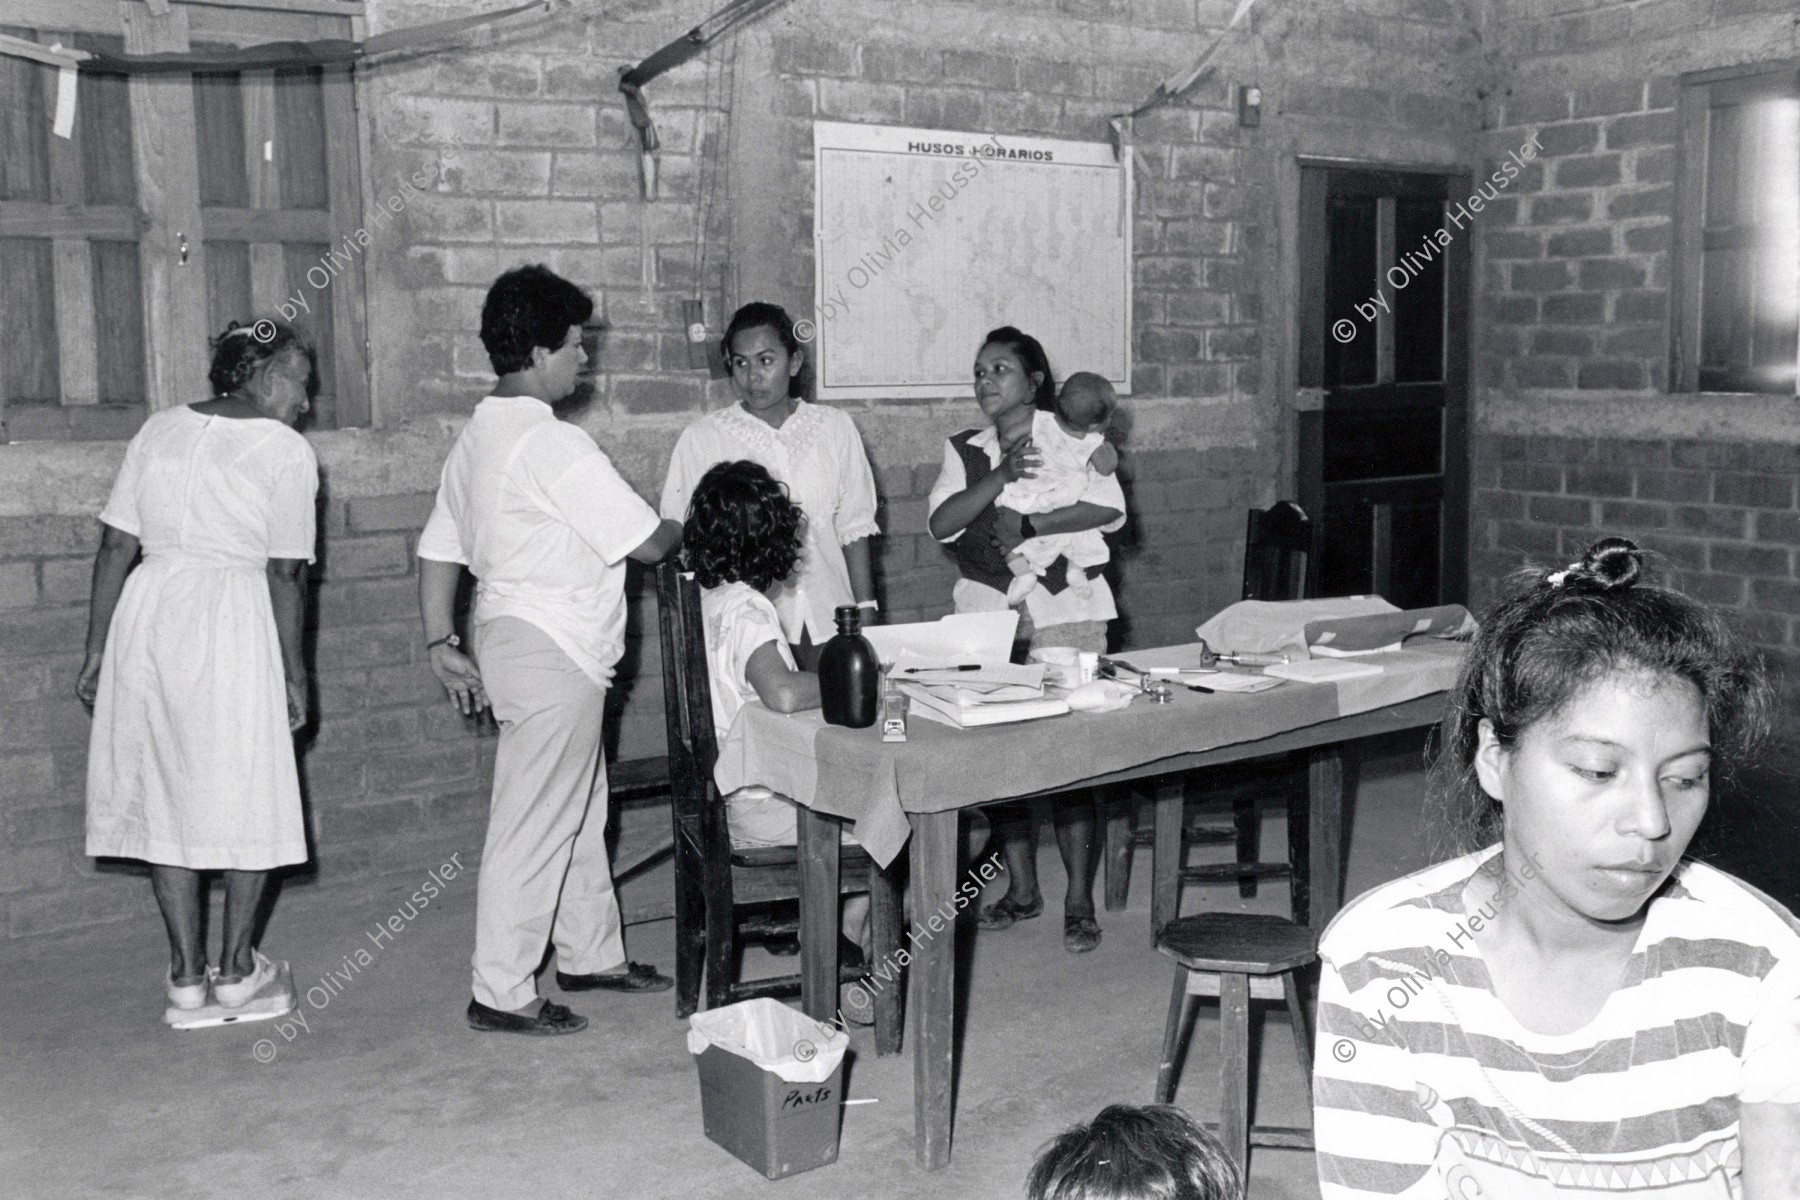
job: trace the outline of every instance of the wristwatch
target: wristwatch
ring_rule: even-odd
[[[427,643],[426,647],[428,651],[440,645],[446,645],[452,648],[460,648],[461,640],[458,634],[453,632]]]
[[[1029,515],[1021,515],[1020,526],[1021,536],[1027,539],[1033,538],[1037,536],[1036,532]]]

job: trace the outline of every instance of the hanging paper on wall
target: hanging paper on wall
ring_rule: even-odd
[[[57,98],[52,130],[55,136],[67,140],[72,138],[77,102],[77,68],[72,65],[63,65],[58,70]],[[52,49],[60,49],[59,45]]]

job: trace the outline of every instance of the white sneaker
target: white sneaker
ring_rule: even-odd
[[[220,1006],[227,1008],[237,1008],[247,1003],[261,990],[276,979],[279,969],[257,949],[253,951],[254,969],[251,974],[236,982],[226,982],[215,978],[213,985],[213,995]]]
[[[166,978],[166,994],[169,1004],[172,1008],[184,1011],[192,1011],[204,1007],[208,1001],[209,973],[203,973],[200,982],[194,984],[180,985],[174,984],[172,974]]]

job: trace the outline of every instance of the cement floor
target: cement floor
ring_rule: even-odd
[[[670,995],[570,999],[593,1023],[584,1035],[549,1040],[475,1034],[464,1026],[475,880],[461,876],[389,941],[375,947],[367,932],[395,912],[418,883],[326,892],[292,888],[275,913],[265,948],[291,962],[303,999],[296,1019],[177,1033],[160,1024],[165,947],[144,882],[145,921],[0,950],[0,1196],[47,1200],[65,1197],[419,1199],[546,1197],[894,1198],[1018,1196],[1031,1157],[1050,1136],[1114,1101],[1148,1101],[1156,1070],[1171,969],[1148,945],[1147,854],[1141,854],[1128,911],[1101,915],[1106,942],[1085,958],[1064,954],[1053,916],[973,940],[952,1166],[930,1174],[913,1166],[911,1058],[876,1058],[868,1031],[855,1032],[847,1093],[879,1103],[847,1107],[837,1164],[771,1184],[703,1138],[696,1075]],[[1424,863],[1417,747],[1396,746],[1366,765],[1354,816],[1347,882],[1350,895]],[[1256,1106],[1259,1121],[1304,1125],[1311,1120],[1283,1014],[1265,1025]],[[1257,1200],[1317,1197],[1310,1152],[1257,1149],[1251,1179]],[[1209,1006],[1200,1017],[1177,1100],[1205,1119],[1216,1114],[1216,1023]],[[668,967],[673,927],[664,921],[629,930],[631,956]],[[1232,891],[1192,888],[1183,911],[1239,904]],[[1061,865],[1046,848],[1042,871],[1050,896],[1061,895]],[[1286,906],[1286,887],[1269,887],[1250,906],[1271,911]],[[369,947],[375,961],[357,970],[344,960]]]

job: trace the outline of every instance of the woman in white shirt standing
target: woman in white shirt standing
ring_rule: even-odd
[[[657,518],[583,428],[558,419],[553,406],[573,395],[587,358],[580,339],[594,306],[584,291],[540,265],[505,272],[490,288],[482,310],[481,339],[499,379],[479,404],[447,457],[431,517],[419,539],[420,602],[431,669],[464,714],[490,706],[500,726],[489,819],[479,876],[469,1024],[472,1029],[542,1036],[580,1032],[587,1019],[539,994],[536,977],[548,942],[556,948],[558,987],[572,991],[652,992],[674,983],[648,965],[628,961],[605,839],[608,790],[600,736],[606,693],[625,644],[625,559],[654,564],[679,544],[680,526]],[[455,597],[465,568],[477,579],[471,659],[455,629]]]
[[[834,608],[853,604],[862,609],[865,625],[878,619],[868,539],[877,533],[875,481],[856,427],[844,412],[805,401],[798,394],[805,356],[787,312],[777,305],[754,301],[735,312],[722,343],[737,404],[704,416],[683,431],[673,453],[659,507],[665,519],[684,521],[695,485],[712,465],[745,459],[763,465],[809,516],[800,565],[773,599],[786,640],[798,648],[801,667],[815,667],[818,649],[835,633]]]

